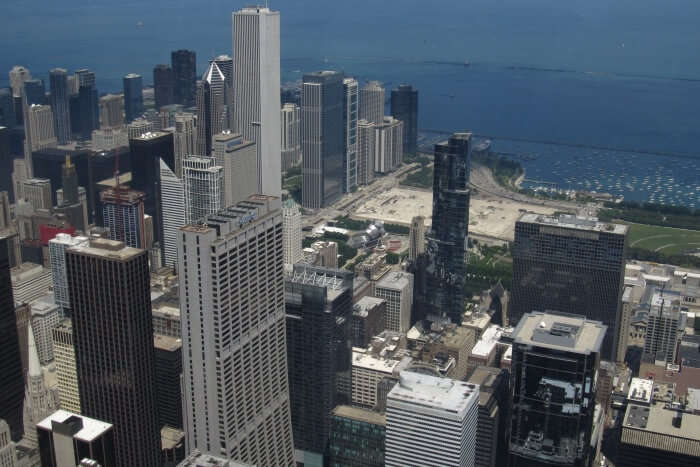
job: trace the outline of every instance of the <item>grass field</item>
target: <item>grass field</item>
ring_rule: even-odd
[[[635,224],[628,224],[630,227],[629,246],[662,253],[666,255],[683,254],[694,249],[700,248],[700,231],[692,231],[666,227]]]

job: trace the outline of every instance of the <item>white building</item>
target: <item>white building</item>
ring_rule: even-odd
[[[366,408],[373,409],[376,405],[378,400],[377,395],[377,386],[383,378],[396,378],[400,370],[406,367],[410,361],[410,356],[404,360],[385,358],[373,355],[362,348],[354,347],[352,355],[352,404]]]
[[[352,192],[357,186],[357,163],[358,113],[359,102],[358,91],[358,81],[353,78],[344,78],[343,83],[344,90],[343,103],[344,137],[345,141],[344,164],[344,192]]]
[[[479,397],[479,389],[477,385],[445,378],[404,371],[400,375],[399,383],[390,392],[387,399],[387,414],[385,463],[387,467],[402,467],[410,465],[457,467],[474,467],[477,428]]]
[[[376,146],[376,125],[366,120],[358,120],[358,127],[357,162],[357,181],[358,185],[366,185],[370,183],[374,180],[374,170]]]
[[[51,266],[51,273],[55,302],[65,310],[70,308],[70,301],[68,289],[65,255],[66,249],[87,244],[88,238],[83,236],[73,237],[70,234],[58,233],[55,238],[49,241],[49,258]]]
[[[124,103],[122,95],[109,94],[99,98],[99,108],[100,128],[103,129],[120,127],[124,125],[124,118],[123,111]]]
[[[196,116],[191,113],[180,113],[175,116],[174,149],[175,171],[176,176],[182,178],[182,161],[187,157],[196,153],[197,143],[197,137]]]
[[[62,318],[61,307],[55,303],[53,294],[48,294],[30,303],[31,318],[35,341],[36,346],[40,363],[45,366],[54,359],[53,354],[52,331],[60,322]]]
[[[375,131],[375,163],[374,170],[379,173],[387,173],[396,170],[401,164],[403,160],[403,123],[390,116],[386,116],[381,123],[376,126]]]
[[[257,194],[257,154],[254,142],[244,140],[241,135],[227,130],[214,136],[212,156],[216,159],[217,165],[223,167],[224,179],[224,206],[231,206],[253,194]]]
[[[75,351],[71,319],[64,319],[59,325],[52,330],[54,362],[56,370],[56,376],[60,401],[60,406],[64,409],[76,413],[80,413],[81,408],[75,357]]]
[[[38,209],[52,209],[52,196],[51,183],[50,179],[40,178],[30,178],[22,181],[22,194],[21,198],[29,202],[35,210]]]
[[[291,266],[303,259],[302,244],[302,216],[298,205],[294,200],[290,198],[282,205],[283,223],[283,238],[284,260],[285,266]]]
[[[281,170],[286,171],[292,167],[298,165],[301,160],[301,110],[298,105],[291,103],[285,103],[281,110]]]
[[[224,206],[224,178],[223,167],[216,165],[215,159],[192,156],[183,160],[183,175],[185,224],[189,224],[216,212]]]
[[[50,106],[46,105],[41,105],[33,104],[27,108],[28,120],[29,118],[27,130],[31,132],[30,138],[32,151],[37,151],[41,149],[57,147],[57,139],[55,133],[53,117],[53,112]]]
[[[385,106],[385,90],[381,83],[377,81],[368,81],[359,91],[359,118],[378,125],[383,122]]]
[[[404,333],[410,329],[411,323],[411,313],[413,301],[413,283],[414,279],[413,274],[404,272],[390,272],[382,277],[375,286],[375,297],[384,299],[387,303],[386,312],[386,329],[393,331]]]
[[[248,199],[207,218],[207,224],[191,224],[180,229],[178,274],[181,310],[183,367],[183,417],[188,452],[198,449],[204,453],[242,461],[253,465],[293,466],[294,450],[292,439],[285,339],[286,334],[282,242],[282,216],[279,198],[255,194]]]
[[[255,142],[258,162],[258,192],[274,196],[281,196],[281,133],[280,112],[281,105],[280,90],[280,12],[258,6],[244,8],[232,14],[233,29],[234,91],[234,105],[236,128],[246,140]]]
[[[102,129],[93,130],[91,140],[92,151],[109,151],[117,148],[129,146],[129,136],[126,128],[121,126],[119,127],[109,127]]]
[[[185,211],[184,184],[161,158],[160,160],[161,196],[162,203],[164,264],[171,267],[177,263],[177,243],[178,229],[185,225]]]
[[[17,458],[15,445],[11,438],[10,427],[4,419],[0,419],[0,467],[17,467]]]
[[[44,295],[48,291],[52,284],[52,278],[51,271],[38,264],[26,262],[11,270],[11,276],[14,301],[20,303],[29,303]]]
[[[687,312],[681,310],[680,293],[671,291],[661,291],[657,289],[652,296],[648,318],[647,330],[645,340],[644,353],[650,361],[658,361],[661,366],[675,363],[679,342],[686,326]]]

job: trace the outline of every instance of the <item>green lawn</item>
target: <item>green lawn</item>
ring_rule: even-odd
[[[629,246],[635,248],[641,248],[669,255],[683,254],[688,251],[696,248],[700,248],[700,231],[695,231],[685,230],[668,227],[634,224],[630,224]]]

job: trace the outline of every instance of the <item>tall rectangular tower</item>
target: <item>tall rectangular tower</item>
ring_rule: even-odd
[[[417,153],[418,115],[418,90],[414,89],[411,85],[401,84],[399,87],[391,91],[391,115],[404,123],[403,134],[403,149],[404,153],[413,155]]]
[[[345,78],[343,81],[344,94],[343,101],[343,126],[345,146],[343,168],[344,166],[343,191],[346,193],[354,190],[357,186],[357,157],[358,107],[359,103],[358,90],[358,83],[356,79],[352,78]]]
[[[53,113],[55,134],[59,144],[65,144],[69,142],[71,138],[70,113],[69,108],[70,91],[68,88],[67,73],[66,69],[56,68],[50,71],[49,75],[51,96],[50,102]]]
[[[223,168],[224,180],[224,206],[230,206],[257,192],[256,176],[257,172],[257,157],[255,143],[244,140],[242,136],[227,130],[214,136],[212,155],[216,160],[216,164]]]
[[[158,465],[160,460],[160,440],[155,396],[153,338],[148,256],[146,251],[129,247],[120,242],[100,238],[91,240],[89,246],[81,246],[68,249],[66,256],[69,287],[73,310],[73,326],[77,372],[82,414],[112,423],[115,429],[116,465]]]
[[[196,67],[196,52],[182,49],[171,52],[171,59],[174,81],[174,102],[191,108],[195,104],[196,82],[197,78]]]
[[[280,12],[257,6],[244,8],[232,14],[233,32],[234,104],[236,131],[240,132],[245,139],[256,143],[258,165],[258,192],[273,196],[280,196],[281,191],[280,80]]]
[[[144,216],[144,193],[138,191],[125,189],[117,187],[113,189],[107,189],[100,193],[100,197],[103,208],[104,227],[109,228],[110,239],[125,242],[128,246],[135,248],[148,248],[146,241],[146,232]]]
[[[601,352],[602,359],[614,361],[616,357],[624,280],[626,243],[628,226],[600,222],[594,218],[582,218],[566,215],[551,217],[526,213],[516,222],[513,255],[513,279],[510,323],[515,324],[527,313],[537,310],[555,310],[579,315],[603,322],[608,328]]]
[[[216,165],[215,159],[192,156],[185,159],[183,163],[183,178],[185,223],[189,224],[197,222],[209,215],[218,212],[224,205],[224,180],[223,167]]]
[[[300,107],[293,103],[285,103],[281,110],[281,151],[282,171],[286,171],[298,164],[301,158],[301,114]]]
[[[282,216],[279,198],[255,194],[247,200],[208,216],[206,221],[181,227],[178,246],[181,314],[182,327],[184,423],[188,453],[197,450],[210,455],[236,459],[246,463],[258,465],[292,466],[294,461],[287,374],[282,243]]]
[[[164,264],[167,266],[173,266],[177,261],[177,247],[179,228],[185,225],[185,211],[184,184],[182,180],[176,176],[167,164],[161,158],[160,163],[161,193],[161,198],[163,201],[163,252]]]
[[[131,73],[123,77],[124,103],[126,122],[130,123],[143,114],[143,89],[142,76]]]

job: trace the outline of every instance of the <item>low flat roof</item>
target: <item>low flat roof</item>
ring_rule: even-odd
[[[623,235],[630,231],[627,225],[602,222],[594,217],[579,217],[571,215],[561,215],[556,217],[533,213],[525,213],[520,217],[519,222],[525,222],[537,224],[545,226],[559,227],[568,229],[584,231],[601,232]]]
[[[555,312],[533,312],[525,315],[520,321],[513,333],[513,341],[518,344],[528,345],[564,351],[586,354],[593,352],[599,352],[607,327],[600,322],[588,320],[584,317],[575,315],[554,313]]]
[[[479,387],[474,384],[443,377],[432,376],[410,371],[401,371],[399,381],[390,392],[388,396],[388,402],[395,401],[451,412],[457,414],[465,412],[473,403],[478,403]]]
[[[385,358],[378,358],[366,352],[366,349],[354,347],[352,355],[352,366],[384,373],[391,374],[396,366],[401,362],[397,360]]]
[[[644,443],[640,442],[635,444],[651,447],[670,452],[683,453],[696,456],[700,455],[700,415],[683,412],[680,427],[674,426],[673,419],[679,412],[675,410],[665,408],[664,403],[656,403],[648,407],[640,405],[628,404],[623,423],[623,441],[625,441],[624,429],[644,431],[650,433],[668,436],[661,441],[653,438],[643,438]],[[634,440],[641,440],[635,436]]]
[[[382,413],[371,410],[355,407],[344,405],[334,407],[333,415],[351,419],[369,423],[382,426],[386,426],[386,415]]]
[[[158,334],[154,334],[154,346],[155,348],[167,351],[175,351],[182,347],[182,342],[180,338]]]
[[[112,428],[112,424],[72,413],[65,410],[58,410],[37,424],[37,427],[50,431],[52,431],[52,422],[64,423],[72,417],[76,417],[82,419],[83,426],[81,430],[77,432],[73,437],[83,441],[90,442],[102,435],[107,431]]]

